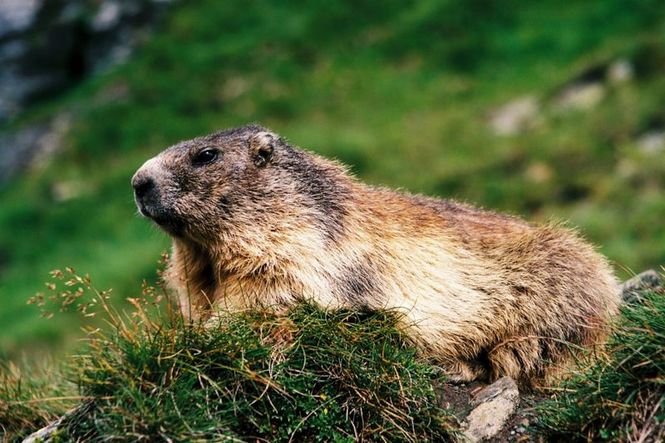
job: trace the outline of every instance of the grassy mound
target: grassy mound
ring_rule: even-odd
[[[165,321],[150,314],[151,306],[134,299],[136,311],[129,316],[116,313],[107,303],[108,294],[95,291],[87,278],[72,274],[71,278],[56,274],[69,288],[55,293],[55,300],[86,313],[103,312],[111,325],[109,330],[93,330],[86,351],[73,358],[69,378],[78,383],[80,397],[85,406],[69,417],[60,433],[64,440],[105,441],[129,441],[158,439],[168,441],[219,440],[285,441],[446,441],[453,437],[457,428],[455,419],[437,403],[433,381],[440,376],[434,367],[420,361],[396,325],[400,317],[392,313],[342,312],[329,313],[305,304],[290,311],[285,318],[255,313],[222,317],[203,327],[186,323],[176,316]],[[9,422],[17,434],[42,425],[44,416],[37,407],[36,415]],[[93,290],[93,301],[82,302],[85,290]],[[45,304],[50,295],[36,301]]]
[[[447,440],[453,428],[453,421],[436,403],[431,381],[434,374],[431,366],[416,363],[412,349],[406,346],[394,324],[394,315],[343,312],[329,315],[306,305],[291,312],[287,321],[256,315],[222,319],[216,327],[209,329],[184,326],[173,329],[156,329],[139,336],[116,335],[108,342],[97,342],[91,353],[80,358],[81,391],[94,399],[89,412],[76,418],[68,430],[74,438],[133,440],[158,436],[176,441],[231,438],[274,441],[347,441],[358,440],[396,441]]]
[[[657,293],[645,293],[643,301],[638,305],[628,305],[623,308],[621,321],[612,336],[604,357],[587,367],[581,368],[573,378],[563,384],[563,393],[539,406],[538,432],[556,440],[591,441],[603,440],[620,441],[663,441],[665,437],[665,295]]]

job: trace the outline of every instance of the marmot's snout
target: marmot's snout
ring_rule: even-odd
[[[134,189],[135,200],[141,212],[146,216],[146,210],[155,198],[156,191],[155,190],[155,183],[153,179],[145,174],[137,174],[132,179],[132,186]]]
[[[136,201],[136,205],[144,216],[150,217],[154,208],[159,201],[159,194],[156,188],[155,180],[147,174],[140,170],[132,178],[132,186],[134,189],[134,198]]]
[[[161,175],[154,159],[151,159],[142,166],[134,175],[131,180],[131,184],[134,190],[135,202],[141,214],[146,217],[151,219],[160,226],[175,234],[179,232],[179,224],[172,212],[165,203],[162,190],[163,184],[160,184]]]

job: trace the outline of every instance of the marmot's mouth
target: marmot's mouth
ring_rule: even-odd
[[[140,202],[137,202],[137,204],[139,211],[141,215],[147,218],[152,218],[151,214],[150,213],[144,204]]]
[[[179,220],[172,217],[157,216],[150,217],[154,222],[171,235],[176,236],[182,236],[184,228],[183,224]]]
[[[171,235],[178,236],[182,235],[184,227],[182,222],[171,214],[170,211],[167,211],[160,207],[156,208],[148,206],[141,202],[138,203],[139,210],[142,215],[150,219]]]

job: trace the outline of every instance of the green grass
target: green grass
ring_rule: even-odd
[[[349,163],[362,180],[423,193],[467,200],[483,206],[527,216],[537,221],[558,218],[570,219],[615,262],[620,273],[665,263],[665,180],[665,155],[640,152],[632,141],[653,123],[665,119],[662,108],[665,96],[665,13],[659,0],[622,0],[603,2],[542,0],[538,2],[494,1],[333,2],[329,3],[201,0],[174,5],[167,19],[128,63],[83,84],[51,102],[41,104],[4,128],[13,129],[67,109],[74,114],[73,126],[62,151],[48,165],[29,172],[0,191],[0,316],[0,356],[5,360],[46,347],[71,349],[78,335],[77,318],[64,316],[46,324],[24,302],[41,288],[48,270],[69,265],[95,275],[101,287],[112,287],[120,294],[129,294],[143,278],[152,279],[153,264],[169,240],[136,215],[128,179],[144,160],[176,141],[249,121],[264,123],[297,144]],[[548,100],[561,85],[592,65],[626,56],[636,65],[633,81],[609,87],[603,101],[590,112],[557,113]],[[531,131],[511,137],[498,137],[487,127],[488,114],[500,104],[524,94],[533,94],[542,100],[541,123]],[[78,186],[79,195],[64,202],[55,200],[53,188],[62,183]],[[534,178],[530,171],[544,165],[549,174],[545,179]]]
[[[69,429],[69,435],[94,441],[112,437],[120,442],[158,436],[176,441],[238,439],[282,442],[293,441],[450,441],[455,421],[437,404],[432,384],[436,374],[433,367],[418,363],[411,348],[406,348],[392,318],[384,314],[362,314],[346,312],[326,314],[309,305],[292,310],[286,321],[252,315],[224,319],[211,330],[181,327],[174,331],[159,329],[136,341],[117,336],[79,361],[82,393],[95,399],[91,411],[76,420]],[[285,333],[294,335],[286,350],[269,344]]]
[[[81,402],[77,393],[76,385],[65,380],[63,371],[57,369],[62,365],[51,361],[40,360],[24,361],[19,365],[8,363],[0,363],[0,442],[20,441],[20,437],[47,425],[58,418],[70,408]]]
[[[604,355],[599,359],[593,359],[578,368],[573,378],[563,383],[561,393],[541,405],[537,409],[538,422],[536,428],[538,433],[556,441],[662,441],[665,437],[665,351],[665,296],[661,293],[643,293],[644,300],[635,306],[624,306],[621,319],[612,336]]]
[[[179,316],[167,315],[169,309],[154,310],[160,303],[159,291],[144,287],[144,298],[136,300],[131,314],[117,313],[109,303],[108,293],[95,290],[88,279],[69,271],[55,275],[56,286],[44,297],[33,300],[45,310],[63,306],[88,315],[96,313],[112,326],[106,330],[91,330],[85,350],[70,358],[66,375],[78,389],[68,397],[78,398],[83,407],[69,417],[57,434],[61,441],[130,441],[159,439],[169,441],[385,441],[450,441],[457,433],[457,420],[439,404],[432,384],[442,377],[439,370],[416,357],[416,351],[398,328],[399,314],[341,311],[329,313],[307,303],[294,308],[284,318],[249,312],[241,315],[227,315],[203,325],[185,323]],[[16,439],[40,427],[54,414],[53,393],[42,389],[47,384],[53,392],[68,384],[51,376],[39,382],[24,380],[28,385],[22,388],[17,375],[0,384],[0,415],[9,439]],[[65,407],[60,401],[54,409],[64,413]]]

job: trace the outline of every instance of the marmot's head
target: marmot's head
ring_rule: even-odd
[[[171,235],[204,244],[210,244],[226,234],[235,232],[241,227],[258,226],[268,232],[278,230],[278,226],[287,219],[305,223],[314,222],[328,230],[335,229],[343,210],[340,205],[345,193],[338,180],[346,172],[336,164],[290,146],[278,135],[260,126],[250,125],[201,137],[174,145],[148,161],[136,172],[132,179],[136,202],[141,214],[151,219]]]

